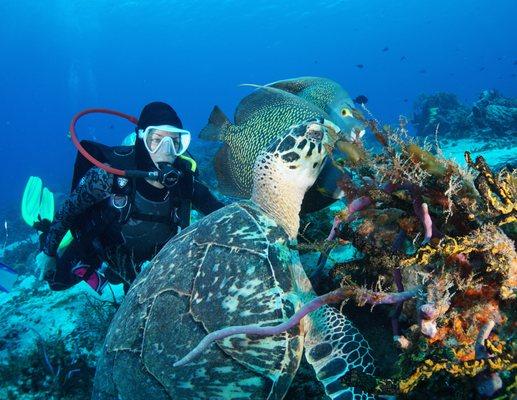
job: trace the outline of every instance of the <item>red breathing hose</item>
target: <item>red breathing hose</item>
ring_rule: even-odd
[[[82,111],[76,114],[73,118],[70,124],[69,130],[72,142],[81,154],[89,161],[96,166],[112,174],[120,176],[126,176],[127,171],[113,168],[99,161],[89,154],[80,143],[77,137],[75,130],[75,126],[78,120],[85,115],[95,113],[101,113],[113,115],[121,117],[126,119],[132,123],[136,124],[138,123],[138,119],[130,115],[126,114],[116,111],[108,109],[100,108],[90,108]]]

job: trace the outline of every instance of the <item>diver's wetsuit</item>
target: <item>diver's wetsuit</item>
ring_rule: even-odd
[[[113,194],[114,176],[96,167],[90,169],[84,176],[76,188],[66,200],[58,212],[44,240],[43,251],[50,256],[56,256],[58,247],[67,230],[71,229],[74,234],[74,240],[58,258],[56,272],[48,280],[51,290],[65,290],[82,280],[71,271],[80,264],[88,268],[98,269],[104,261],[108,268],[103,272],[110,283],[123,283],[126,290],[135,278],[143,262],[152,258],[170,238],[179,231],[179,227],[188,225],[189,221],[179,221],[172,196],[182,197],[181,180],[176,185],[179,189],[156,188],[144,180],[136,180],[134,194],[128,217],[121,223],[121,207],[116,207],[117,198]],[[190,190],[186,219],[190,216],[190,205],[200,212],[206,215],[220,208],[224,205],[216,199],[206,186],[199,181],[195,175],[191,176]]]

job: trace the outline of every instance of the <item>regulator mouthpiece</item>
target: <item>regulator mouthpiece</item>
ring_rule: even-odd
[[[157,162],[159,168],[157,181],[167,188],[171,188],[178,182],[182,175],[181,171],[173,167],[171,163],[165,162]]]

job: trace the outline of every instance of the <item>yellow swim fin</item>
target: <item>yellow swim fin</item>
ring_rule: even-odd
[[[51,222],[54,220],[55,206],[54,195],[48,188],[44,187],[41,178],[33,176],[31,176],[28,181],[24,190],[21,207],[22,216],[24,220],[29,226],[34,227],[34,224],[42,220],[46,219]],[[69,245],[73,239],[71,232],[69,230],[62,240],[59,246],[60,250]]]
[[[65,248],[72,242],[73,238],[71,231],[67,231],[65,235],[61,241],[59,245],[58,250],[61,250]]]
[[[38,221],[38,218],[41,200],[43,185],[41,178],[37,177],[31,176],[28,181],[24,189],[21,207],[22,216],[24,220],[28,225],[32,227],[34,223]]]
[[[39,217],[42,219],[47,219],[52,222],[54,217],[54,196],[52,192],[51,192],[45,187],[42,192],[39,210]]]

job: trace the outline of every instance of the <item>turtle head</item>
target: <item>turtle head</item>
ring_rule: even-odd
[[[336,142],[340,137],[340,129],[333,123],[322,118],[314,118],[292,126],[281,136],[274,140],[256,159],[254,171],[254,182],[252,194],[252,199],[271,215],[276,216],[277,221],[290,226],[290,234],[294,233],[295,225],[297,232],[299,221],[299,214],[301,203],[306,192],[314,183],[322,169],[326,158]]]
[[[255,185],[274,185],[281,191],[283,187],[278,185],[281,181],[284,185],[289,182],[288,186],[297,186],[306,191],[313,184],[321,170],[325,159],[336,142],[338,138],[340,130],[335,124],[322,118],[314,118],[292,126],[280,137],[275,140],[258,156],[255,166]]]

